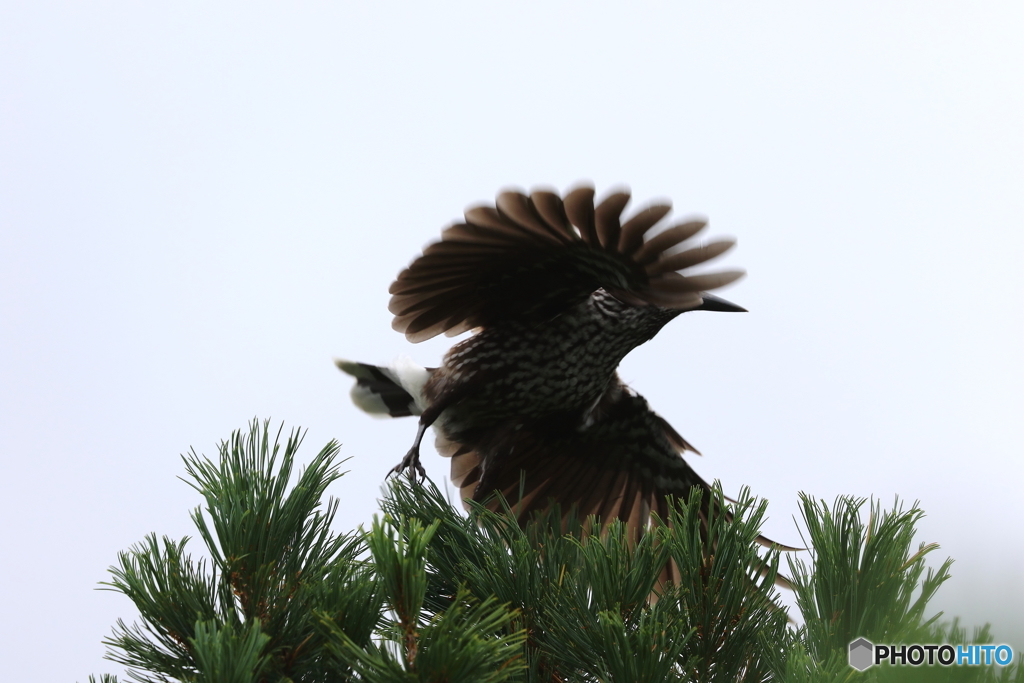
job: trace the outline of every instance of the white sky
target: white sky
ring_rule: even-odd
[[[342,530],[371,519],[383,474],[405,453],[416,428],[411,421],[373,421],[353,407],[332,356],[383,363],[404,352],[433,365],[447,347],[444,339],[413,347],[390,329],[387,288],[394,275],[462,209],[508,185],[630,184],[638,201],[670,196],[678,212],[709,215],[712,235],[736,235],[740,246],[724,263],[747,268],[749,277],[724,293],[751,313],[684,315],[625,361],[622,375],[704,455],[694,466],[735,494],[743,484],[770,500],[769,536],[796,543],[797,491],[919,500],[927,513],[920,535],[957,560],[936,604],[973,626],[991,620],[997,638],[1024,647],[1022,448],[1024,441],[1024,274],[1024,10],[1019,3],[681,3],[237,3],[88,3],[0,2],[0,426],[2,430],[1,633],[5,679],[71,681],[121,668],[100,659],[113,622],[136,614],[126,598],[94,590],[118,554],[151,531],[177,538],[192,533],[188,515],[199,496],[178,479],[188,447],[213,455],[218,441],[256,415],[307,427],[306,460],[330,438],[342,440],[352,473],[336,486]],[[447,474],[447,464],[432,454],[425,463],[436,480]]]

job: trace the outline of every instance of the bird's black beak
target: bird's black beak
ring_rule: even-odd
[[[702,304],[691,310],[699,310],[725,312],[747,312],[747,309],[741,307],[720,297],[707,293],[701,293],[703,300]]]

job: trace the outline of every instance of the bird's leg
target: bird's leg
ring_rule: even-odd
[[[404,457],[401,462],[392,469],[388,474],[400,474],[407,469],[409,469],[409,479],[415,482],[418,474],[420,478],[425,478],[426,474],[425,470],[420,462],[420,457],[419,450],[423,435],[429,425],[421,419],[419,423],[417,435],[411,448]]]
[[[417,477],[426,479],[426,473],[420,461],[419,451],[421,442],[427,428],[435,421],[446,406],[436,403],[431,405],[421,414],[418,425],[418,431],[412,446],[401,462],[390,471],[388,477],[392,474],[400,474],[408,468],[410,481],[417,481]]]

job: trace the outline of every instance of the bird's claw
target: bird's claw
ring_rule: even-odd
[[[426,479],[426,472],[419,459],[419,449],[414,446],[405,456],[400,463],[390,470],[388,476],[395,475],[401,475],[404,471],[408,470],[408,476],[411,482],[415,483],[419,480]]]

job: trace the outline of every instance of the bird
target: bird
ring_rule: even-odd
[[[356,379],[350,395],[356,405],[370,414],[395,417],[418,416],[418,430],[411,449],[390,473],[426,477],[418,451],[427,428],[434,427],[438,452],[451,459],[450,477],[468,508],[472,501],[498,510],[498,494],[513,504],[521,521],[556,504],[584,519],[593,514],[604,524],[618,518],[632,534],[642,533],[654,516],[668,519],[669,496],[688,497],[692,488],[711,489],[685,460],[684,453],[700,453],[616,373],[622,359],[680,315],[696,311],[741,312],[747,310],[710,292],[739,280],[745,271],[734,269],[697,273],[690,270],[728,252],[735,239],[694,240],[708,223],[704,218],[688,217],[665,227],[672,204],[658,200],[624,218],[632,193],[618,187],[596,202],[594,186],[583,182],[563,195],[550,188],[499,191],[495,203],[472,205],[396,277],[389,289],[393,328],[415,344],[440,335],[472,334],[450,348],[439,367],[422,367],[404,356],[387,367],[336,359],[337,368]]]

